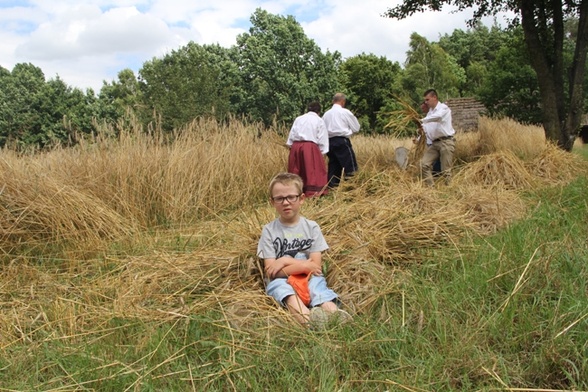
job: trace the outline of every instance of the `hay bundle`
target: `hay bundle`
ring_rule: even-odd
[[[401,281],[399,277],[405,273],[399,268],[392,268],[387,264],[371,259],[366,252],[360,250],[347,255],[333,254],[337,252],[327,252],[324,262],[327,270],[326,278],[331,288],[340,295],[341,302],[345,308],[356,314],[369,312],[385,290],[389,291],[399,287]]]
[[[44,168],[34,164],[17,166],[8,165],[5,161],[0,161],[0,181],[3,185],[0,194],[0,243],[5,252],[15,252],[26,244],[26,249],[38,248],[43,249],[65,245],[81,250],[102,248],[110,242],[131,236],[135,231],[134,225],[112,209],[105,202],[82,190],[64,183],[51,175],[44,174]]]
[[[554,143],[549,143],[546,149],[539,155],[529,163],[527,165],[529,172],[549,184],[558,183],[565,183],[569,182],[580,174],[588,172],[588,166],[585,161],[578,156],[567,152],[558,147]]]
[[[420,119],[421,117],[419,113],[414,109],[410,103],[402,99],[397,99],[398,104],[400,105],[400,109],[392,111],[387,113],[390,119],[383,128],[391,128],[394,136],[405,133],[407,129],[409,129],[411,125],[419,128],[421,125]]]
[[[355,253],[359,249],[367,254],[363,257],[393,265],[420,261],[422,255],[419,250],[438,247],[463,235],[468,228],[467,220],[453,203],[446,203],[436,191],[415,183],[401,182],[394,184],[393,179],[398,177],[392,174],[386,175],[381,173],[376,176],[380,185],[380,191],[366,195],[366,186],[359,186],[352,190],[345,190],[345,199],[353,199],[352,203],[341,204],[336,193],[333,205],[315,213],[315,219],[321,223],[324,233],[332,247],[332,253],[341,248],[341,255],[351,250]],[[373,186],[367,182],[367,190]]]
[[[496,232],[497,230],[522,217],[526,211],[526,207],[523,201],[515,191],[504,190],[497,187],[491,188],[473,186],[471,187],[457,187],[455,188],[459,194],[459,199],[456,203],[462,210],[469,220],[475,227],[477,232],[484,235]]]
[[[417,130],[418,134],[416,143],[415,148],[411,150],[411,157],[409,160],[409,162],[417,163],[421,160],[424,154],[426,147],[426,137],[424,131],[422,127]]]
[[[398,137],[402,137],[406,135],[407,131],[415,127],[417,128],[416,143],[415,148],[411,149],[411,152],[409,162],[419,162],[423,155],[426,145],[426,139],[421,122],[421,115],[406,101],[399,99],[398,102],[401,108],[401,109],[389,112],[390,119],[384,127],[393,129],[392,135]]]
[[[497,186],[505,189],[518,190],[533,188],[535,184],[535,180],[525,166],[525,164],[510,151],[504,151],[502,152],[483,156],[477,161],[467,165],[454,176],[454,184],[461,186],[481,186],[492,187]]]
[[[226,254],[223,258],[218,250],[202,250],[180,255],[172,253],[162,253],[155,257],[137,257],[129,259],[125,266],[125,270],[116,284],[117,288],[113,305],[113,313],[148,320],[163,320],[186,317],[198,314],[204,314],[214,309],[218,310],[222,313],[222,317],[230,326],[237,327],[257,321],[261,318],[268,319],[269,315],[279,316],[278,308],[264,293],[262,283],[254,267],[252,258],[244,259],[234,255]],[[273,323],[282,322],[278,317]]]
[[[546,147],[545,138],[545,133],[542,127],[534,125],[523,125],[509,118],[497,119],[492,119],[485,117],[481,117],[478,126],[480,138],[480,150],[481,154],[490,154],[504,152],[510,152],[524,160],[529,160],[541,154]]]

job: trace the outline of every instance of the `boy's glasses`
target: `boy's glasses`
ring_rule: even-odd
[[[286,199],[289,203],[293,203],[297,201],[301,195],[299,194],[297,195],[292,195],[273,197],[271,198],[273,202],[277,203],[278,204],[283,204]]]

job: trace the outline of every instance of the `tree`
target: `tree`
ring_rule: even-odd
[[[504,43],[505,37],[509,36],[509,32],[501,30],[499,26],[493,25],[490,29],[480,22],[475,22],[472,27],[464,31],[460,29],[454,30],[451,35],[446,34],[440,37],[439,44],[446,52],[455,58],[460,66],[465,69],[472,63],[486,63],[494,60],[496,52]]]
[[[15,65],[11,73],[4,69],[0,69],[0,146],[10,144],[14,146],[32,146],[44,147],[59,144],[69,144],[74,132],[90,133],[93,129],[92,122],[94,94],[90,91],[87,95],[79,89],[72,89],[58,77],[47,82],[41,69],[29,63],[20,63]]]
[[[478,92],[479,97],[486,107],[491,115],[497,114],[509,117],[524,123],[540,124],[542,120],[542,112],[539,102],[539,87],[536,73],[530,65],[521,28],[512,29],[509,36],[505,37],[503,44],[494,54],[495,59],[489,64],[485,78]]]
[[[543,124],[547,138],[556,141],[561,148],[567,151],[571,151],[583,114],[583,86],[588,48],[588,1],[579,1],[545,0],[540,2],[531,0],[508,1],[468,0],[404,0],[401,4],[386,11],[384,16],[402,19],[427,9],[439,11],[444,4],[457,5],[459,10],[476,7],[471,24],[479,20],[484,16],[491,16],[503,11],[513,11],[519,16],[513,20],[514,25],[520,23],[524,32],[525,41],[531,64],[537,75],[539,85]],[[578,18],[578,28],[574,35],[576,39],[574,56],[569,67],[564,63],[564,46],[565,36],[564,20],[566,18]],[[568,82],[564,83],[567,75]]]
[[[114,123],[120,118],[124,116],[127,110],[139,111],[142,99],[139,83],[133,71],[127,68],[118,73],[118,80],[110,83],[104,81],[99,94],[97,105],[97,117],[101,120]]]
[[[45,76],[41,69],[30,63],[19,63],[14,66],[12,72],[7,72],[3,70],[0,80],[1,101],[0,102],[0,144],[13,143],[21,144],[31,133],[35,133],[39,125],[39,116],[33,108],[35,97],[42,89],[45,83]]]
[[[61,78],[57,77],[46,82],[34,99],[32,109],[36,114],[38,121],[37,127],[30,132],[25,142],[41,146],[57,144],[69,144],[77,139],[75,133],[90,134],[94,129],[92,124],[94,96],[93,92],[87,95],[79,89],[70,87]]]
[[[218,45],[201,45],[191,42],[189,44],[168,54],[161,59],[156,58],[144,64],[139,71],[139,79],[142,95],[143,104],[149,116],[154,111],[156,115],[161,117],[163,129],[170,130],[182,126],[193,119],[200,116],[210,116],[221,120],[230,112],[232,91],[238,84],[236,63],[230,49],[223,48]]]
[[[465,72],[453,57],[446,53],[440,45],[435,43],[429,43],[427,39],[416,33],[412,33],[409,46],[410,47],[405,64],[405,72],[402,79],[402,83],[407,92],[415,93],[420,98],[423,92],[429,88],[434,88],[446,96],[454,97],[459,96],[459,88],[465,81]]]
[[[498,52],[505,44],[511,35],[510,30],[504,31],[495,25],[489,28],[478,22],[471,28],[466,31],[459,29],[454,30],[451,35],[446,34],[441,37],[438,44],[446,53],[454,58],[459,66],[465,70],[466,78],[460,86],[460,96],[477,96],[487,76],[488,70],[492,63],[495,59]]]
[[[394,86],[395,80],[399,76],[401,69],[400,64],[392,62],[384,57],[378,57],[372,54],[366,54],[362,54],[346,59],[342,64],[340,68],[340,73],[344,90],[347,91],[350,103],[348,106],[352,109],[360,121],[365,120],[367,127],[362,124],[362,128],[373,132],[377,132],[378,114],[387,101],[395,95]]]
[[[323,54],[315,42],[307,37],[298,22],[291,16],[285,17],[271,14],[258,8],[251,17],[252,28],[237,37],[238,59],[242,77],[242,89],[247,92],[244,96],[239,111],[253,119],[262,121],[269,126],[275,118],[279,121],[292,122],[298,115],[302,114],[310,101],[317,100],[324,104],[331,101],[332,96],[338,89],[337,73],[341,55],[337,52]]]

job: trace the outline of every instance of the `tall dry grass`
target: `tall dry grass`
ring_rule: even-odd
[[[70,154],[54,157],[70,166],[76,178],[88,180],[82,186],[103,199],[110,199],[112,207],[136,221],[144,227],[160,224],[188,224],[241,204],[246,200],[258,200],[264,193],[257,182],[269,178],[277,168],[285,168],[284,144],[274,131],[260,133],[256,124],[244,124],[237,120],[223,125],[213,120],[199,119],[189,124],[177,133],[171,141],[158,134],[150,135],[140,132],[122,132],[116,142],[108,141],[97,144],[85,144],[80,148],[84,151],[75,158]]]
[[[212,307],[222,309],[227,326],[250,329],[251,334],[267,334],[275,323],[293,325],[293,321],[264,295],[255,250],[261,227],[275,216],[267,201],[266,187],[273,174],[286,169],[287,152],[284,133],[277,130],[260,133],[256,126],[235,121],[224,125],[201,119],[187,126],[171,140],[133,128],[121,131],[116,139],[98,137],[73,149],[59,149],[43,154],[20,156],[5,150],[1,154],[0,246],[3,251],[1,278],[3,299],[0,317],[0,351],[22,343],[41,344],[58,340],[100,339],[109,332],[108,320],[118,317],[164,323],[203,313]],[[414,170],[400,170],[393,159],[396,146],[412,148],[411,141],[359,135],[352,140],[362,170],[352,180],[346,181],[328,197],[307,200],[302,213],[320,223],[330,248],[324,258],[330,285],[340,293],[344,305],[355,315],[379,310],[381,296],[400,291],[406,263],[419,263],[429,250],[458,244],[464,237],[489,234],[525,215],[526,209],[519,192],[571,178],[587,164],[543,141],[528,127],[517,127],[509,121],[486,119],[479,134],[458,134],[458,153],[460,161],[453,186],[424,187]]]
[[[208,120],[198,120],[185,127],[172,141],[156,133],[146,134],[137,126],[121,131],[116,139],[104,136],[115,132],[106,128],[95,139],[83,141],[76,148],[56,150],[46,153],[22,157],[8,150],[2,150],[0,179],[3,183],[1,213],[3,218],[0,228],[0,243],[5,254],[19,254],[25,247],[42,249],[62,246],[83,249],[103,249],[113,242],[126,239],[146,229],[161,226],[180,226],[192,225],[201,220],[250,203],[257,203],[265,197],[264,185],[276,171],[284,170],[286,166],[285,146],[275,132],[259,133],[256,126],[235,121],[224,125]]]
[[[510,152],[522,160],[527,161],[540,154],[547,148],[544,131],[542,127],[538,126],[520,124],[510,118],[494,119],[486,117],[480,117],[477,132],[457,133],[456,144],[456,152],[455,157],[458,162],[469,162],[482,156],[495,153]]]

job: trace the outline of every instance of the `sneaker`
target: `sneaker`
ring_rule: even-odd
[[[335,313],[332,314],[331,319],[335,321],[340,325],[344,324],[349,323],[354,319],[352,317],[349,313],[342,309],[338,309]]]
[[[324,330],[327,326],[329,322],[329,314],[325,310],[320,307],[314,307],[310,310],[309,321],[309,325],[311,329],[316,330]]]

